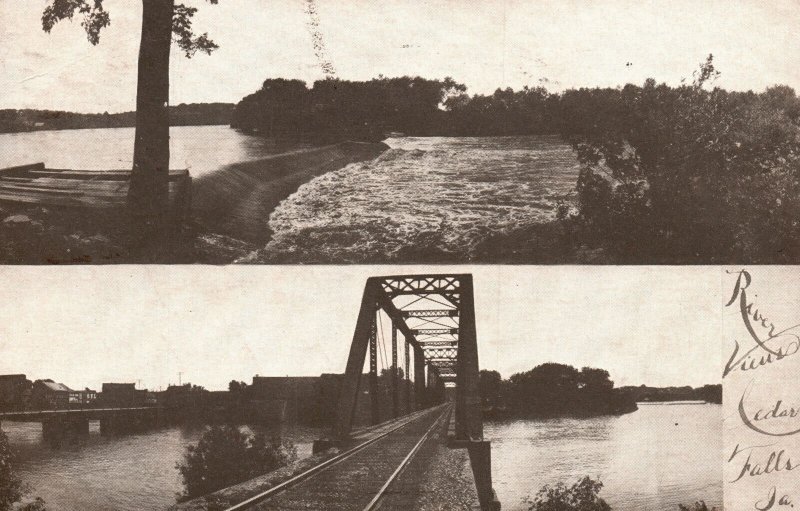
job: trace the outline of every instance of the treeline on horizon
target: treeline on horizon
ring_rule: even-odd
[[[515,232],[499,234],[471,257],[477,261],[520,263],[553,262],[635,264],[731,264],[737,262],[784,264],[800,263],[800,101],[792,88],[778,84],[759,93],[731,91],[712,86],[718,74],[711,54],[689,81],[673,87],[648,78],[644,84],[612,88],[581,88],[555,93],[543,87],[497,90],[491,95],[468,95],[465,86],[450,79],[430,80],[417,77],[379,78],[367,81],[321,80],[308,87],[300,80],[268,79],[258,91],[239,101],[233,114],[232,127],[271,136],[380,140],[393,131],[412,136],[558,135],[574,147],[581,167],[577,183],[577,201],[559,206],[556,224],[545,226],[525,226]]]
[[[712,403],[721,403],[722,397],[721,385],[706,385],[700,388],[682,387],[671,387],[661,388],[644,386],[615,388],[607,370],[585,367],[578,369],[570,365],[555,363],[544,363],[528,371],[514,374],[505,380],[496,370],[481,370],[479,376],[479,387],[484,413],[489,417],[529,417],[536,418],[566,416],[584,417],[603,415],[618,415],[637,411],[637,402],[648,401],[654,402],[702,400]]]
[[[231,127],[274,137],[293,137],[316,136],[373,140],[382,140],[389,133],[398,132],[408,136],[480,136],[546,134],[558,133],[558,117],[555,113],[559,95],[549,93],[544,87],[498,90],[492,95],[468,95],[466,86],[448,77],[442,80],[406,76],[394,78],[379,77],[368,81],[353,81],[337,79],[318,80],[309,88],[305,81],[294,79],[266,79],[259,90],[241,100],[234,111]]]
[[[29,109],[2,109],[0,113],[0,133],[13,133],[45,130],[88,129],[134,127],[136,120],[136,112],[108,113],[108,112],[92,114],[60,111]],[[221,125],[230,125],[234,108],[233,103],[194,103],[169,106],[170,126]]]

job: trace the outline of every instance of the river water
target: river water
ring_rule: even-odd
[[[274,236],[258,259],[265,261],[289,259],[304,262],[368,262],[404,259],[403,250],[436,250],[452,254],[460,261],[468,260],[475,245],[489,235],[553,219],[558,203],[569,203],[574,193],[579,167],[574,153],[568,145],[552,136],[526,136],[522,137],[458,137],[392,138],[384,141],[392,148],[373,161],[357,163],[313,179],[280,204],[272,214],[269,224]]]
[[[722,504],[722,409],[721,405],[659,404],[640,404],[638,411],[618,417],[600,417],[585,419],[520,420],[503,422],[490,422],[484,425],[484,436],[492,441],[492,466],[494,486],[505,510],[527,510],[523,502],[527,495],[533,498],[541,487],[562,482],[570,485],[586,475],[604,484],[599,495],[606,500],[614,511],[677,511],[679,504],[689,505],[701,500],[720,509]]]
[[[638,411],[624,416],[580,419],[524,420],[485,423],[485,436],[492,441],[492,460],[494,485],[505,510],[526,510],[523,500],[546,484],[571,483],[585,475],[602,480],[604,487],[599,494],[617,511],[677,511],[678,505],[703,500],[710,505],[721,506],[722,494],[721,452],[722,414],[720,405],[641,405]],[[175,465],[181,461],[187,445],[197,442],[202,432],[199,428],[169,428],[142,434],[110,438],[100,436],[98,423],[91,423],[90,436],[83,443],[54,450],[42,442],[40,424],[4,422],[3,427],[19,457],[18,467],[21,476],[48,504],[48,509],[71,511],[123,510],[128,511],[166,509],[182,489],[181,479]],[[320,437],[322,430],[287,425],[281,435],[297,444],[299,457],[310,456],[313,439]]]
[[[0,168],[43,161],[47,167],[93,170],[131,169],[134,140],[134,128],[115,128],[24,132],[26,133],[0,134]],[[226,126],[188,126],[170,128],[171,169],[188,169],[194,177],[223,168],[226,164],[259,159],[285,150],[303,147],[298,143],[289,147],[264,138],[245,135]]]
[[[573,150],[556,137],[530,136],[524,137],[416,137],[392,138],[385,141],[391,148],[374,160],[353,164],[313,179],[281,203],[267,221],[274,236],[265,249],[261,250],[253,262],[377,262],[414,259],[406,251],[441,251],[460,261],[468,260],[477,243],[492,234],[553,219],[558,203],[568,203],[573,196],[579,168]],[[51,168],[104,169],[127,169],[132,167],[134,128],[48,131],[0,135],[0,168],[41,161]],[[220,170],[232,163],[261,159],[277,152],[303,147],[294,143],[291,147],[265,138],[245,135],[225,126],[171,127],[171,168],[188,168],[194,177]]]
[[[54,449],[42,440],[40,423],[3,422],[2,427],[18,457],[18,472],[23,481],[32,487],[31,495],[43,497],[50,511],[128,511],[163,510],[174,504],[177,496],[183,490],[181,477],[175,465],[182,461],[188,445],[197,443],[204,428],[171,427],[140,434],[111,437],[101,437],[98,422],[90,422],[90,435],[79,443]],[[313,441],[323,435],[322,429],[297,426],[285,426],[280,434],[283,439],[294,441],[300,458],[310,456]]]

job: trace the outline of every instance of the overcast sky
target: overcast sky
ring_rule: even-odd
[[[149,389],[177,382],[181,370],[183,381],[223,390],[231,379],[250,381],[253,375],[317,375],[323,372],[343,372],[366,277],[401,273],[470,271],[474,275],[480,366],[500,371],[504,377],[549,361],[607,369],[617,384],[698,385],[720,381],[722,363],[720,270],[716,268],[514,267],[262,267],[118,267],[0,268],[0,354],[0,374],[25,373],[30,379],[51,378],[76,388],[99,387],[103,381],[141,381]]]
[[[727,88],[759,90],[776,83],[800,87],[800,45],[796,44],[796,28],[800,13],[798,0],[604,0],[471,1],[459,0],[318,0],[319,27],[330,58],[340,78],[364,80],[380,75],[418,75],[429,78],[451,76],[467,85],[471,92],[492,92],[496,87],[534,85],[546,77],[552,89],[581,86],[614,86],[628,82],[641,83],[648,77],[674,84],[691,75],[708,53],[713,53],[722,76],[718,84]],[[113,22],[102,34],[99,47],[89,45],[78,21],[59,24],[49,35],[42,32],[40,19],[45,0],[2,0],[0,6],[0,108],[43,108],[93,112],[134,110],[136,70],[141,19],[140,2],[129,0],[104,0]],[[200,9],[194,23],[199,32],[207,31],[222,48],[213,55],[186,60],[174,48],[171,69],[171,102],[237,101],[259,88],[265,77],[299,78],[310,82],[323,76],[314,52],[304,0],[223,0],[216,6],[193,0]]]

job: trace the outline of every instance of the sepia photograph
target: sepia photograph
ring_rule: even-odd
[[[0,511],[241,511],[246,510],[397,511],[789,511],[795,506],[800,444],[794,354],[800,351],[800,96],[800,47],[796,42],[800,0],[115,0],[0,0],[0,466]]]
[[[7,0],[0,4],[0,222],[0,262],[10,264],[192,263],[273,263],[754,264],[794,264],[800,261],[800,100],[797,96],[800,54],[794,38],[800,6],[795,0],[605,1],[309,0],[141,0]]]
[[[137,266],[121,271],[99,267],[0,269],[6,289],[26,289],[26,293],[0,299],[0,509],[85,511],[297,509],[354,510],[706,511],[722,509],[722,366],[720,269],[702,268],[531,267],[517,266],[434,267],[402,266],[228,267],[200,274],[189,267]]]

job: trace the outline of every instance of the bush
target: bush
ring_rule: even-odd
[[[11,509],[13,504],[19,501],[23,494],[23,487],[22,483],[13,470],[14,455],[4,431],[0,430],[0,511],[7,511]]]
[[[777,85],[759,94],[751,92],[732,92],[707,86],[718,73],[710,56],[695,75],[694,83],[673,88],[650,79],[641,86],[628,85],[620,89],[586,89],[566,91],[561,99],[564,131],[576,150],[582,167],[578,183],[580,218],[593,241],[604,244],[619,262],[680,263],[723,263],[742,260],[754,263],[792,263],[800,260],[800,101],[791,88]]]
[[[283,442],[275,438],[269,439],[263,434],[250,435],[233,426],[213,426],[203,434],[197,445],[191,445],[187,447],[184,463],[176,465],[183,478],[185,491],[184,498],[192,498],[204,495],[277,469],[290,463],[296,459],[296,448],[289,442]]]
[[[597,495],[603,486],[601,482],[593,480],[587,476],[578,481],[569,488],[562,482],[554,486],[545,485],[537,494],[533,500],[526,499],[526,503],[530,504],[529,511],[610,511],[611,507]]]
[[[693,506],[679,505],[679,511],[716,511],[716,508],[709,508],[704,501],[698,501],[700,502],[695,502]]]
[[[45,511],[45,502],[40,497],[36,497],[34,500],[15,506],[18,503],[27,495],[28,491],[27,487],[16,474],[13,468],[14,458],[14,454],[11,448],[6,434],[0,429],[0,511],[8,511],[12,509],[19,511]]]

